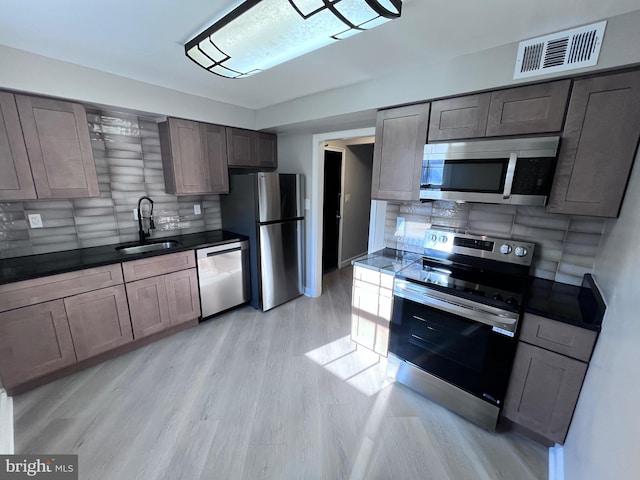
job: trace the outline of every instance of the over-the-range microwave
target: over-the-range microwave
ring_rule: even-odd
[[[557,135],[552,137],[535,137],[426,144],[424,150],[420,192],[420,200],[448,200],[538,206],[546,205],[555,172],[558,148],[560,139]]]

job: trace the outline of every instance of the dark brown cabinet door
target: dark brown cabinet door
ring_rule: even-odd
[[[486,136],[495,136],[538,133],[555,132],[561,131],[564,118],[571,80],[560,81],[528,86],[509,89],[492,92],[486,129]]]
[[[124,286],[120,285],[98,290],[74,296],[64,299],[64,303],[67,314],[73,342],[78,360],[82,360],[102,353],[129,342],[133,340],[132,329]]]
[[[481,137],[485,135],[488,114],[491,97],[491,93],[482,93],[431,102],[431,118],[429,123],[428,142]]]
[[[63,302],[62,300],[56,300],[5,312],[0,314],[0,376],[5,387],[11,387],[75,363],[76,357]]]
[[[228,162],[227,157],[226,127],[218,125],[200,123],[200,135],[202,143],[202,157],[204,165],[204,188],[201,193],[229,193]]]
[[[10,93],[0,92],[0,200],[27,200],[36,198],[36,192],[25,145],[14,95]]]
[[[429,113],[429,103],[409,106],[379,111],[377,115],[373,165],[372,186],[371,198],[386,200],[418,200],[424,148],[426,141],[427,125]]]
[[[159,128],[165,181],[165,191],[172,194],[199,193],[203,190],[204,168],[202,157],[202,147],[200,135],[200,127],[197,122],[169,117],[166,122],[159,124]]]
[[[509,419],[552,441],[563,444],[566,436],[587,368],[587,364],[579,361],[523,342],[519,342],[504,406],[503,415]]]
[[[258,159],[255,151],[254,132],[250,130],[228,127],[226,129],[228,160],[228,167],[251,167],[255,168],[259,167]]]
[[[257,156],[260,169],[277,169],[277,135],[259,132],[255,132],[254,138],[255,144],[255,151]]]
[[[618,217],[622,201],[640,137],[640,71],[599,76],[575,81],[572,92],[564,128],[556,172],[547,211],[553,213],[579,214],[606,217]]]
[[[100,194],[85,109],[81,104],[29,96],[15,95],[16,100],[32,173],[38,198],[71,198],[100,196]]]
[[[125,284],[128,298],[134,337],[136,340],[161,331],[169,327],[170,323],[166,284],[163,276],[157,276]]]
[[[215,193],[228,193],[228,179],[227,156],[225,126],[209,124],[174,118],[168,118],[166,122],[159,124],[159,128],[163,162],[166,192],[178,195],[208,194]]]
[[[164,277],[166,284],[170,324],[172,326],[192,320],[197,319],[200,315],[200,304],[196,269],[189,269],[166,275]]]

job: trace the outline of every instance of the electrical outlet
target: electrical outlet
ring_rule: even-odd
[[[201,206],[199,204],[195,204],[194,207],[194,214],[196,215],[200,215],[201,213]]]
[[[30,214],[28,215],[29,223],[31,228],[43,228],[43,224],[42,222],[41,215],[39,214]]]

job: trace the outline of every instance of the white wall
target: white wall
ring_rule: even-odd
[[[516,82],[512,79],[518,43],[506,45],[460,57],[443,63],[418,65],[412,70],[395,73],[386,78],[373,80],[293,100],[262,109],[257,112],[256,123],[258,129],[301,122],[348,113],[441,97],[467,92],[556,77],[563,74],[541,76]],[[640,62],[640,9],[627,14],[609,18],[598,66],[571,72],[578,74],[582,71],[603,69]]]
[[[70,99],[98,106],[114,107],[160,115],[181,117],[200,121],[253,129],[255,125],[255,111],[225,103],[188,94],[88,68],[0,45],[0,88],[8,89]]]
[[[600,252],[595,264],[594,275],[607,303],[607,309],[602,328],[580,397],[564,450],[566,480],[599,480],[603,479],[628,480],[640,478],[640,458],[639,451],[640,415],[638,411],[640,396],[640,318],[638,312],[638,295],[640,291],[640,153],[635,161],[635,165],[619,219],[608,222]]]

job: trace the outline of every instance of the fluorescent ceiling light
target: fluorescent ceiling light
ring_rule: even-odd
[[[337,41],[374,27],[400,16],[402,0],[248,0],[188,42],[185,46],[185,54],[199,65],[214,74],[230,78],[246,77]]]

